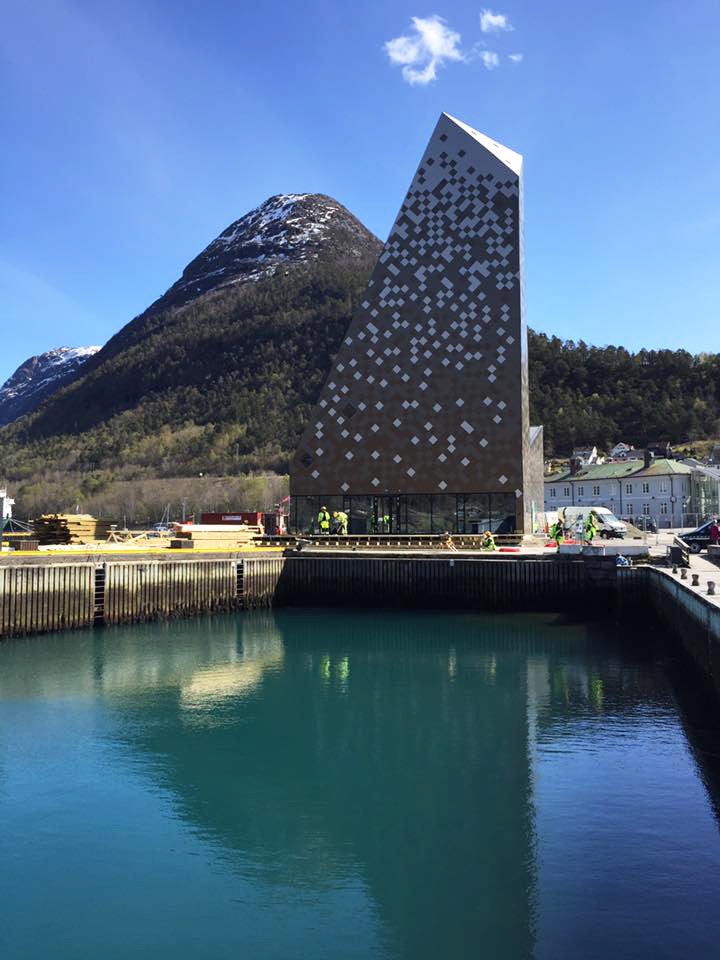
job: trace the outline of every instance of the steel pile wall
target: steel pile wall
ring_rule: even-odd
[[[273,605],[277,600],[278,585],[284,572],[287,561],[284,557],[248,558],[242,561],[242,587],[240,591],[242,598],[242,605],[247,608],[252,608]]]
[[[82,563],[70,565],[46,565],[0,566],[0,636],[8,636],[90,626],[94,620],[94,583],[95,563]]]
[[[324,557],[287,557],[276,587],[275,601],[278,605],[361,606],[402,606],[494,610],[554,610],[577,609],[585,593],[586,583],[585,565],[581,562],[544,562],[516,560],[457,558],[437,558]]]
[[[237,605],[237,562],[230,560],[193,560],[176,562],[158,561],[134,562],[113,562],[105,564],[105,593],[102,621],[113,624],[232,608]]]

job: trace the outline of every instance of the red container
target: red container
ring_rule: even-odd
[[[201,524],[211,524],[215,525],[220,524],[236,525],[239,523],[243,523],[253,526],[264,526],[264,514],[261,512],[231,512],[227,513],[202,513],[200,520]]]

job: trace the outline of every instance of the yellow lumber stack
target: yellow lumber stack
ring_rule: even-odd
[[[90,515],[84,514],[50,514],[41,516],[33,522],[34,533],[40,544],[45,545],[68,544],[86,544],[106,540],[110,531],[110,521],[98,519]]]
[[[171,542],[172,547],[178,549],[191,546],[195,548],[208,550],[235,548],[251,545],[256,537],[260,536],[262,532],[260,527],[241,524],[236,525],[182,524],[176,528],[175,538]]]

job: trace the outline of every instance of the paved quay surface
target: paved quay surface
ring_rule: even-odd
[[[0,553],[0,565],[81,562],[107,562],[145,559],[175,561],[179,559],[243,558],[282,555],[287,548],[280,546],[254,546],[241,548],[174,550],[164,546],[154,547],[103,543],[54,549],[42,548],[38,551],[12,551]],[[452,556],[494,559],[507,559],[515,557],[552,559],[557,553],[555,546],[544,536],[523,542],[520,546],[491,552],[461,547],[451,550],[433,546],[420,547],[392,545],[380,547],[367,547],[344,542],[342,538],[329,537],[326,545],[305,546],[302,553],[330,555],[341,552],[377,556]],[[616,555],[623,552],[623,547],[647,545],[651,562],[663,561],[676,536],[682,534],[682,530],[662,530],[655,534],[644,534],[623,540],[596,540],[593,549],[594,555]],[[690,560],[692,572],[697,572],[706,593],[707,583],[716,574],[720,581],[720,569],[703,555],[693,555]]]
[[[681,580],[681,573],[673,574],[670,568],[661,571],[666,575],[680,582],[692,592],[700,596],[708,602],[720,608],[720,567],[713,562],[701,555],[691,555],[689,568],[686,580]],[[716,595],[709,595],[707,585],[711,582],[715,584]],[[695,573],[698,578],[698,586],[692,586],[692,578]]]
[[[268,547],[196,549],[179,550],[164,548],[149,548],[113,549],[103,544],[97,548],[86,545],[65,550],[13,551],[0,553],[0,565],[25,565],[58,563],[117,562],[140,560],[158,560],[172,562],[184,559],[226,559],[258,557],[279,556],[285,551],[283,547]]]

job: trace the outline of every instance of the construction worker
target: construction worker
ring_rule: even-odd
[[[456,547],[452,537],[449,531],[445,531],[444,537],[439,544],[439,548],[454,551],[456,551]]]
[[[490,530],[486,530],[483,534],[481,542],[481,548],[485,551],[494,551],[497,549],[495,540],[493,534]]]
[[[597,528],[597,523],[594,515],[590,513],[585,523],[585,539],[588,544],[592,544]]]
[[[330,531],[330,514],[327,507],[323,505],[320,509],[317,519],[319,530],[321,535],[329,535]]]
[[[349,519],[347,513],[341,510],[342,511],[336,511],[334,515],[336,518],[338,526],[336,532],[343,536],[348,536],[348,525]]]
[[[551,528],[551,537],[556,543],[558,550],[564,541],[564,522],[562,516],[558,515],[558,518]]]

